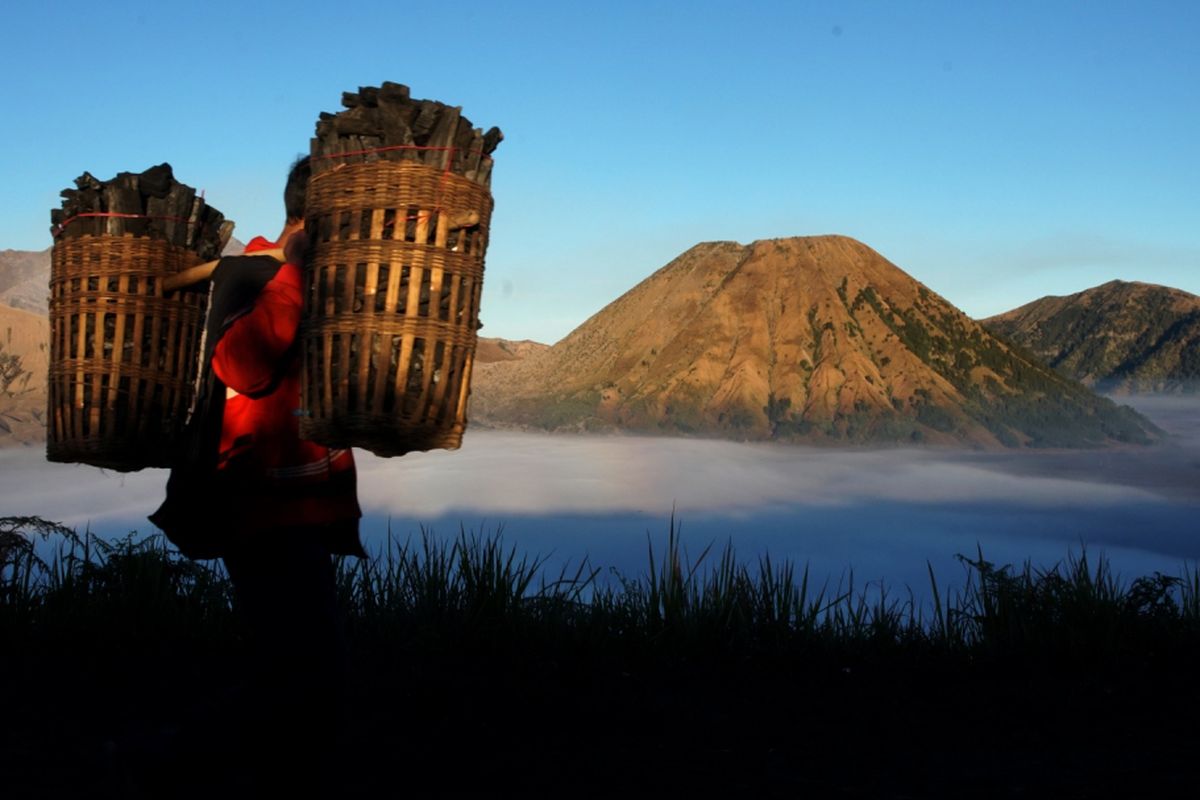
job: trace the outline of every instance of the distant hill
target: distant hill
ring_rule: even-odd
[[[1005,313],[981,321],[986,328],[1024,347],[1064,375],[1080,381],[1100,391],[1113,393],[1200,392],[1200,297],[1173,288],[1136,282],[1113,281],[1065,297],[1045,297]]]
[[[0,305],[23,309],[44,315],[48,313],[48,293],[51,247],[41,251],[29,251],[7,250],[0,251]],[[241,254],[245,244],[232,237],[224,249],[224,254]]]
[[[50,267],[50,248],[38,252],[9,250],[0,251],[0,304],[15,308],[19,308],[45,315],[48,311],[48,290]]]
[[[493,363],[517,361],[549,349],[548,345],[529,340],[510,340],[498,338],[479,337],[475,357],[476,366]]]
[[[48,317],[0,304],[0,445],[30,445],[45,441],[45,416],[47,403],[48,343]]]
[[[50,267],[50,248],[40,252],[8,250],[0,251],[0,368],[8,371],[0,373],[0,446],[27,445],[45,441],[46,390],[49,354],[48,290]],[[244,248],[244,243],[232,238],[225,248],[225,254],[239,254]]]
[[[925,443],[987,447],[1097,446],[1115,442],[1150,442],[1160,433],[1132,409],[1119,407],[992,336],[984,328],[864,244],[839,235],[759,241],[749,245],[718,241],[695,246],[630,290],[549,349],[499,369],[479,369],[473,387],[471,418],[484,424],[556,430],[621,430],[821,443]]]

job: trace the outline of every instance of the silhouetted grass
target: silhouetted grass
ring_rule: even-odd
[[[36,517],[0,517],[0,616],[7,636],[57,637],[80,644],[98,637],[121,646],[158,646],[179,641],[219,640],[228,637],[233,617],[231,610],[232,589],[223,573],[205,565],[182,558],[161,536],[137,536],[134,532],[113,542]]]
[[[979,554],[959,557],[965,568],[964,586],[947,594],[930,571],[930,603],[918,603],[910,589],[898,594],[884,586],[855,587],[852,573],[843,586],[814,585],[807,570],[763,556],[754,564],[740,562],[731,544],[715,553],[711,544],[691,559],[672,520],[663,549],[648,545],[646,572],[632,576],[604,572],[587,562],[549,576],[543,558],[518,554],[499,531],[491,536],[463,530],[450,540],[424,532],[415,540],[399,541],[389,534],[385,547],[371,559],[339,563],[338,580],[353,646],[380,654],[421,648],[540,647],[584,657],[752,659],[863,655],[1065,667],[1114,668],[1195,649],[1200,637],[1200,572],[1185,567],[1180,576],[1156,575],[1125,581],[1114,575],[1107,560],[1082,552],[1049,569],[994,565]],[[111,543],[38,518],[0,518],[0,625],[8,641],[55,636],[67,641],[102,640],[130,647],[217,644],[237,634],[232,590],[221,568],[183,559],[158,536],[129,536]]]
[[[690,556],[673,521],[662,546],[648,542],[645,571],[628,576],[585,563],[551,573],[541,557],[519,554],[498,532],[388,539],[374,558],[342,561],[337,572],[352,658],[345,760],[337,775],[346,796],[494,796],[575,792],[605,796],[720,792],[729,796],[902,797],[1107,797],[1187,793],[1197,780],[1199,685],[1192,674],[1200,648],[1200,573],[1119,580],[1105,559],[1082,552],[1049,569],[995,565],[977,554],[961,557],[965,580],[950,591],[931,576],[927,602],[880,584],[817,584],[806,569],[765,556],[747,564],[727,545]],[[219,567],[184,560],[156,535],[107,542],[37,518],[0,518],[0,764],[10,796],[164,797],[187,785],[196,797],[225,796],[240,779],[238,762],[172,748],[173,731],[193,730],[193,741],[222,742],[245,703],[246,645],[227,578]]]

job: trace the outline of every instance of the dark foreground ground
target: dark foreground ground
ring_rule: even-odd
[[[814,595],[789,568],[740,566],[730,550],[703,565],[682,563],[675,538],[642,576],[603,589],[575,575],[548,582],[498,541],[464,536],[454,543],[424,542],[338,572],[350,662],[337,724],[311,726],[330,735],[320,742],[304,725],[318,706],[305,694],[286,695],[274,712],[261,714],[262,693],[250,687],[247,628],[224,575],[178,557],[154,537],[105,545],[36,518],[0,518],[0,621],[0,797],[498,797],[1075,798],[1200,797],[1200,574],[1117,581],[1103,563],[1079,559],[1049,573],[968,561],[975,577],[964,592],[921,611],[880,598]],[[28,544],[31,530],[66,542],[49,562],[39,560]]]
[[[1200,689],[1192,665],[1116,676],[1043,674],[1015,667],[1010,673],[835,661],[780,672],[681,662],[641,671],[616,663],[584,667],[536,658],[493,658],[461,652],[375,659],[360,652],[354,662],[341,744],[323,759],[288,757],[283,762],[311,794],[372,797],[626,796],[871,797],[1190,797],[1200,785]],[[225,658],[189,654],[184,664],[168,655],[128,662],[118,653],[92,651],[45,660],[35,653],[4,654],[2,790],[6,797],[90,797],[241,796],[261,793],[250,772],[272,746],[265,735],[241,742],[247,698],[239,694]]]

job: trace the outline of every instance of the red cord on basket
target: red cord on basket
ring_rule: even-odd
[[[450,174],[454,153],[460,149],[454,146],[393,145],[361,150],[318,155],[313,157],[320,159],[329,159],[406,150],[450,152],[450,157],[446,159],[445,165],[442,171],[443,177]],[[442,207],[439,197],[435,202],[435,207],[428,214],[431,218],[434,213],[440,213],[446,210]],[[466,151],[468,155],[478,154],[483,157],[490,158],[482,149]],[[419,214],[415,217],[405,217],[403,221],[419,220],[423,214]],[[443,187],[440,181],[438,185],[439,195],[441,194]]]
[[[188,223],[189,219],[170,216],[155,216],[114,212],[84,212],[71,217],[56,226],[54,237],[59,237],[68,225],[77,219],[86,218],[112,218],[158,220],[164,220]]]

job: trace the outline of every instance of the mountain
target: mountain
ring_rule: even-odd
[[[0,304],[15,308],[19,308],[42,314],[48,313],[48,290],[50,267],[50,248],[38,252],[28,251],[6,250],[0,251]]]
[[[0,446],[27,445],[45,440],[45,421],[49,352],[48,290],[50,266],[50,248],[39,252],[8,250],[0,251]],[[232,238],[225,248],[225,254],[238,254],[244,249],[244,244]]]
[[[0,305],[0,444],[28,445],[45,440],[45,415],[47,402],[48,348],[49,326],[47,317],[28,311]]]
[[[1200,392],[1200,297],[1173,288],[1136,282],[1113,281],[1069,296],[1043,298],[981,322],[985,327],[1030,351],[1063,374],[1107,393]]]
[[[475,355],[475,363],[477,368],[482,365],[520,360],[548,349],[550,346],[530,340],[510,340],[498,338],[479,337]]]
[[[619,298],[548,350],[497,369],[480,369],[473,384],[472,419],[486,425],[561,430],[622,430],[820,443],[921,443],[991,447],[1097,446],[1115,442],[1150,442],[1160,433],[1132,409],[1117,406],[1004,342],[864,244],[839,235],[757,241],[749,245],[721,241],[696,245]]]
[[[29,251],[7,250],[0,251],[0,305],[23,309],[44,315],[48,313],[48,293],[51,247],[41,251]],[[224,249],[223,254],[241,254],[245,244],[232,237]]]
[[[28,446],[45,441],[45,422],[49,352],[48,291],[50,267],[50,248],[40,251],[0,250],[0,446]]]

